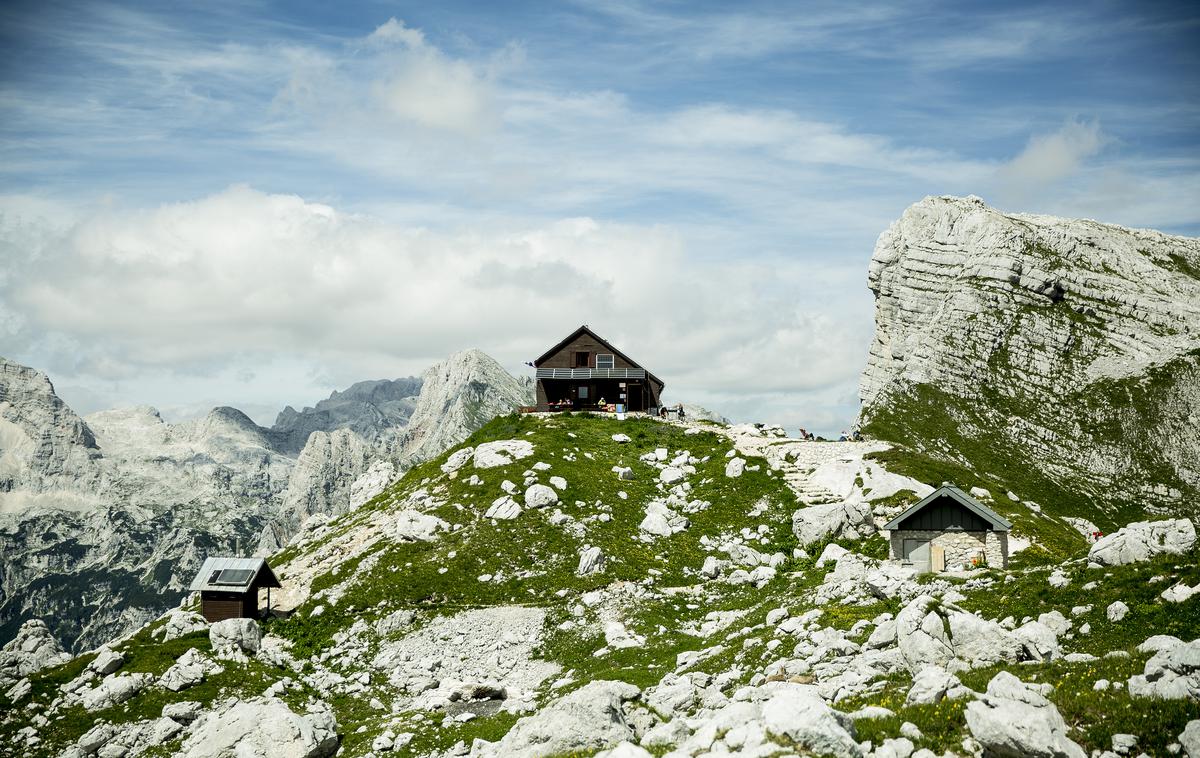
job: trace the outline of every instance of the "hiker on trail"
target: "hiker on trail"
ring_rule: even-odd
[[[838,441],[843,442],[848,441],[848,436],[847,432],[843,431],[840,436]]]
[[[676,411],[677,410],[678,418],[681,422],[684,419],[685,415],[684,409],[682,403],[678,403]]]
[[[666,406],[661,406],[659,409],[659,417],[663,419],[667,419],[667,414],[668,412]]]
[[[802,427],[799,430],[800,439],[805,440],[809,439],[809,435],[807,431]]]

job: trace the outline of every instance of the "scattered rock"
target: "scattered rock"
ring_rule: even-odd
[[[596,546],[592,546],[584,549],[580,556],[576,573],[580,576],[585,576],[603,571],[606,561],[600,547]]]
[[[508,465],[533,454],[533,444],[526,440],[501,440],[481,444],[474,449],[474,467],[478,469],[484,469]]]
[[[109,675],[96,686],[80,693],[81,702],[87,711],[96,711],[106,709],[127,701],[151,684],[155,678],[152,674],[145,673]]]
[[[1089,550],[1089,559],[1102,565],[1113,566],[1143,561],[1160,554],[1184,554],[1195,545],[1196,537],[1195,527],[1189,519],[1182,519],[1134,522],[1099,540]]]
[[[107,648],[101,648],[98,652],[96,657],[88,665],[86,669],[100,676],[105,676],[112,673],[120,668],[124,662],[124,656],[120,653]]]
[[[938,702],[944,698],[950,690],[961,687],[961,683],[956,676],[937,666],[929,666],[920,670],[913,678],[913,683],[906,698],[906,705],[921,704],[930,704]]]
[[[637,687],[620,681],[599,680],[590,683],[551,703],[535,714],[520,719],[499,742],[482,747],[480,755],[499,758],[532,758],[569,753],[581,753],[612,747],[635,737],[632,727],[627,723],[622,704],[637,697],[641,693]]]
[[[1112,622],[1119,622],[1125,617],[1130,608],[1123,602],[1118,600],[1109,605],[1106,610],[1107,619]]]
[[[195,648],[190,648],[160,677],[159,684],[168,689],[177,692],[200,683],[208,676],[221,673],[225,670],[220,665],[204,656]]]
[[[734,457],[728,461],[725,467],[725,476],[731,478],[736,478],[741,476],[744,472],[746,468],[746,461],[739,457]]]
[[[972,737],[981,745],[986,753],[1002,758],[1086,758],[1085,750],[1067,737],[1067,727],[1060,713],[1051,702],[1010,673],[1002,671],[989,682],[986,693],[980,699],[968,704],[966,712],[967,725]]]
[[[295,713],[285,702],[276,698],[258,698],[245,701],[232,700],[197,719],[178,753],[179,758],[224,758],[228,756],[254,756],[258,758],[323,758],[334,755],[338,747],[336,720],[327,706],[304,715]]]
[[[519,504],[509,495],[504,495],[494,500],[484,515],[484,518],[500,520],[509,520],[517,518],[523,511]]]
[[[861,539],[875,533],[875,524],[869,503],[837,502],[828,504],[811,506],[797,510],[793,516],[793,531],[801,546],[806,546],[827,538]]]
[[[54,638],[45,622],[39,619],[30,619],[23,623],[17,633],[16,637],[0,648],[0,687],[9,687],[24,677],[50,667],[60,665],[70,660],[72,656],[63,650],[58,641]]]
[[[675,466],[667,466],[660,471],[659,476],[659,481],[665,484],[673,484],[684,479],[686,475],[682,469]]]
[[[1200,719],[1190,721],[1178,738],[1184,754],[1190,758],[1200,758]]]
[[[261,630],[256,621],[248,618],[232,618],[215,623],[210,627],[209,634],[214,654],[218,657],[231,654],[236,656],[238,653],[252,655],[258,652],[261,641]]]
[[[860,758],[862,752],[856,741],[853,721],[847,716],[830,708],[813,686],[778,682],[771,697],[762,706],[762,722],[768,733],[787,737],[797,744],[818,755],[836,756],[840,758]]]
[[[1146,663],[1143,674],[1130,677],[1128,684],[1128,692],[1135,697],[1200,700],[1200,639],[1186,643],[1177,640],[1173,643],[1165,641]]]
[[[166,621],[161,627],[151,632],[151,636],[164,642],[179,638],[194,632],[207,630],[209,625],[202,615],[193,611],[187,611],[179,609],[173,609],[167,615]]]
[[[558,502],[559,498],[557,493],[552,487],[542,484],[534,484],[525,491],[525,503],[527,508],[541,508]]]
[[[622,433],[618,433],[611,436],[613,441],[622,444],[632,442],[631,437],[626,434]]]

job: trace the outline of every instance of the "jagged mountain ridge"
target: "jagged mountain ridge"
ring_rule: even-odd
[[[1196,433],[1200,410],[1200,240],[1094,222],[996,211],[976,198],[930,197],[910,207],[878,240],[869,270],[869,285],[876,296],[876,334],[860,384],[862,426],[870,434],[985,473],[1003,475],[1021,497],[1090,518],[1107,529],[1146,513],[1195,512],[1194,500],[1200,492],[1200,434]]]
[[[275,428],[260,427],[239,410],[220,406],[201,418],[168,425],[152,407],[106,410],[80,419],[55,393],[45,373],[0,360],[0,618],[0,639],[10,639],[25,618],[48,618],[54,633],[68,646],[81,650],[137,627],[177,601],[196,568],[209,552],[271,552],[288,540],[308,515],[317,512],[336,514],[370,498],[412,463],[464,438],[488,418],[529,402],[529,381],[514,378],[481,351],[464,351],[428,370],[427,377],[359,383],[310,409],[283,411]],[[412,419],[426,385],[432,397],[423,413]],[[299,454],[289,452],[303,429],[310,434]]]

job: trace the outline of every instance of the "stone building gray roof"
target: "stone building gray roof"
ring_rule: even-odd
[[[955,501],[989,523],[995,531],[1010,531],[1013,524],[968,494],[952,484],[946,483],[893,519],[884,526],[882,530],[891,531],[898,529],[900,524],[909,517],[944,497],[948,497]]]

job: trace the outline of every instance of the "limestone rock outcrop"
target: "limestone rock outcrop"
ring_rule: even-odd
[[[1200,240],[1094,222],[996,211],[977,198],[929,197],[912,206],[879,237],[869,269],[869,286],[876,298],[876,332],[860,385],[862,427],[867,434],[914,447],[933,456],[954,455],[983,471],[1024,471],[1024,498],[1054,503],[1074,500],[1093,512],[1076,513],[1097,523],[1133,520],[1118,511],[1128,501],[1159,512],[1180,512],[1200,491],[1200,439],[1194,421],[1200,412]]]
[[[1196,530],[1190,519],[1181,519],[1134,522],[1097,541],[1089,550],[1089,559],[1102,565],[1113,566],[1148,560],[1156,555],[1167,554],[1180,555],[1192,549],[1196,542]]]
[[[337,515],[374,496],[413,464],[458,443],[492,417],[531,402],[531,383],[512,376],[487,355],[472,349],[449,357],[417,378],[363,382],[303,410],[284,409],[273,428],[261,427],[236,408],[220,407],[197,419],[168,424],[156,410],[145,406],[99,412],[80,419],[57,395],[44,373],[0,359],[0,630],[0,641],[14,638],[25,619],[44,618],[58,641],[77,651],[103,643],[151,620],[178,601],[207,553],[269,553],[287,544],[312,513]]]

